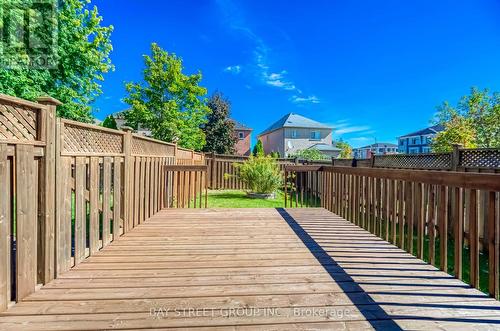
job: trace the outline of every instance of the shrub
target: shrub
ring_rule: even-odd
[[[247,185],[250,191],[254,193],[266,194],[270,194],[281,188],[283,184],[282,174],[275,159],[270,156],[250,156],[248,160],[243,163],[235,164],[233,165],[239,170],[237,175],[232,175]],[[226,176],[230,176],[227,173]]]

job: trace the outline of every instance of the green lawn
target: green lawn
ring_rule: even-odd
[[[277,193],[277,199],[255,199],[247,197],[245,192],[240,190],[222,190],[212,191],[212,190],[208,192],[208,207],[211,208],[271,208],[284,207],[284,196],[282,192]]]

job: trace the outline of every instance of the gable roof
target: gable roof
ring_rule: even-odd
[[[289,127],[301,128],[328,129],[332,129],[332,128],[324,124],[294,113],[289,113],[281,118],[270,126],[265,130],[258,135],[260,136],[282,128]]]
[[[445,129],[443,125],[442,124],[438,124],[424,129],[401,136],[398,138],[403,138],[407,137],[424,135],[433,134],[435,134]]]
[[[229,119],[234,123],[235,129],[236,130],[240,130],[253,131],[253,129],[240,122],[233,119]]]
[[[376,148],[383,147],[398,147],[398,145],[391,143],[375,143],[373,144],[357,148],[358,149]]]

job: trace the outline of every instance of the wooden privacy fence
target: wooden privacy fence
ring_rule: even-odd
[[[207,165],[192,165],[188,166],[182,165],[173,165],[164,167],[167,180],[167,199],[168,207],[173,208],[207,208],[208,195],[207,192]]]
[[[237,176],[239,172],[238,168],[233,165],[245,162],[250,157],[246,156],[223,155],[219,154],[205,154],[205,161],[208,168],[208,187],[215,190],[226,189],[244,189],[246,188],[245,184],[238,180]],[[276,159],[282,171],[285,165],[290,165],[295,163],[295,159]]]
[[[455,145],[452,152],[446,153],[399,154],[379,155],[374,155],[369,159],[332,159],[332,166],[383,168],[406,169],[435,170],[496,173],[500,173],[500,149],[496,148],[464,149],[459,145]]]
[[[321,205],[331,211],[410,252],[420,258],[427,258],[430,263],[438,266],[441,270],[450,272],[458,278],[469,282],[473,287],[480,287],[480,280],[487,280],[486,285],[490,294],[497,299],[499,294],[500,217],[499,210],[500,174],[383,169],[375,169],[325,166],[317,170],[323,174],[321,186]],[[487,228],[485,251],[488,253],[480,257],[488,262],[480,264],[479,214],[486,214]],[[487,200],[485,205],[478,205],[479,190],[487,192]],[[487,265],[487,275],[480,270],[480,265]],[[450,196],[453,200],[452,209],[448,214]],[[468,279],[464,279],[464,274],[468,274]],[[463,262],[467,255],[468,263]],[[449,254],[454,257],[449,261]]]
[[[320,170],[322,166],[308,165],[286,165],[284,168],[284,193],[285,207],[313,207],[320,206],[321,202],[321,186],[323,174]]]
[[[175,151],[176,163],[178,165],[203,165],[205,164],[204,155],[203,153],[196,152],[192,150],[177,147]]]
[[[176,197],[172,180],[165,168],[177,164],[200,164],[204,162],[202,154],[179,148],[175,145],[136,135],[131,132],[112,130],[97,126],[56,118],[56,107],[61,103],[49,97],[41,98],[36,103],[0,94],[0,186],[2,190],[0,197],[0,295],[0,311],[5,310],[11,301],[19,301],[33,292],[38,284],[44,284],[83,261],[163,208],[172,207],[172,197]],[[182,201],[190,205],[190,194],[200,192],[195,187],[189,187]],[[206,175],[192,179],[190,171],[187,184],[205,182]],[[179,163],[175,160],[179,152]],[[177,174],[174,178],[185,178]]]

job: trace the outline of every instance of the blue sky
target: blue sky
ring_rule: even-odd
[[[142,54],[149,53],[150,42],[157,42],[161,47],[182,57],[186,73],[203,72],[202,84],[212,94],[216,89],[222,92],[232,101],[232,117],[255,129],[253,137],[286,113],[295,112],[333,126],[335,135],[357,146],[378,142],[396,142],[397,136],[428,126],[438,104],[446,100],[454,103],[473,86],[500,92],[500,0],[442,1],[430,0],[408,1],[381,0],[377,1],[211,0],[172,0],[164,1],[130,0],[112,1],[98,0],[93,2],[98,7],[106,25],[114,24],[112,60],[116,67],[115,72],[106,75],[103,85],[104,94],[95,102],[96,116],[101,119],[108,114],[128,107],[120,100],[125,96],[124,82],[141,80],[143,65]]]

